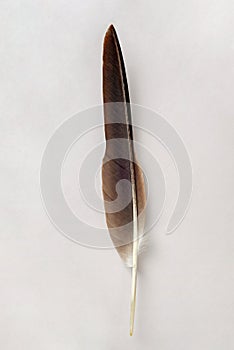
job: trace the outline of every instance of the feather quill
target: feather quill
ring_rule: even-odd
[[[130,324],[130,336],[133,332],[136,298],[137,267],[141,241],[143,235],[144,223],[144,212],[146,201],[143,172],[137,162],[133,142],[133,131],[128,86],[124,62],[118,38],[114,27],[112,24],[107,30],[104,41],[103,54],[103,91],[104,113],[106,148],[103,160],[102,173],[102,186],[106,217],[107,226],[114,245],[121,258],[127,266],[131,268],[132,272],[131,295]],[[116,206],[110,206],[114,203]]]

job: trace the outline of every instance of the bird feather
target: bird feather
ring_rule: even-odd
[[[104,41],[103,54],[103,91],[104,113],[106,148],[102,168],[102,186],[105,209],[106,221],[111,239],[116,249],[124,263],[132,269],[132,286],[131,301],[130,324],[130,335],[132,335],[133,330],[135,307],[138,254],[139,254],[141,242],[144,233],[145,209],[146,199],[143,173],[137,161],[134,147],[132,119],[129,93],[127,79],[124,62],[118,38],[114,27],[112,24],[107,30]]]

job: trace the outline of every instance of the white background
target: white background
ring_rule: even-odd
[[[52,1],[0,0],[0,141],[1,145],[0,162],[1,219],[0,224],[0,348],[6,350],[24,349],[45,350],[115,350],[119,349],[150,350],[232,350],[234,346],[234,256],[233,211],[234,185],[233,181],[234,59],[233,1],[193,0],[126,1],[62,0]],[[165,230],[175,200],[173,191],[178,179],[173,175],[165,211],[158,225],[151,234],[150,247],[142,260],[138,286],[136,324],[134,337],[129,338],[129,301],[130,273],[124,267],[115,251],[111,250],[104,251],[85,248],[66,239],[54,228],[44,211],[40,195],[39,178],[40,162],[46,143],[58,125],[68,117],[84,109],[101,103],[101,59],[103,34],[110,23],[114,23],[119,34],[127,67],[132,102],[160,111],[182,136],[192,160],[194,176],[193,198],[187,216],[174,234],[166,237]]]

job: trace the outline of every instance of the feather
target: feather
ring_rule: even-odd
[[[115,247],[121,258],[127,266],[131,268],[132,272],[130,323],[130,335],[133,334],[134,317],[135,313],[136,293],[137,269],[138,256],[140,249],[141,238],[143,237],[144,223],[144,212],[146,201],[144,181],[142,170],[137,162],[134,150],[133,137],[133,132],[129,94],[126,73],[122,53],[116,32],[112,24],[107,30],[104,41],[103,56],[103,93],[106,148],[102,168],[102,186],[106,217],[106,221],[111,239]]]

